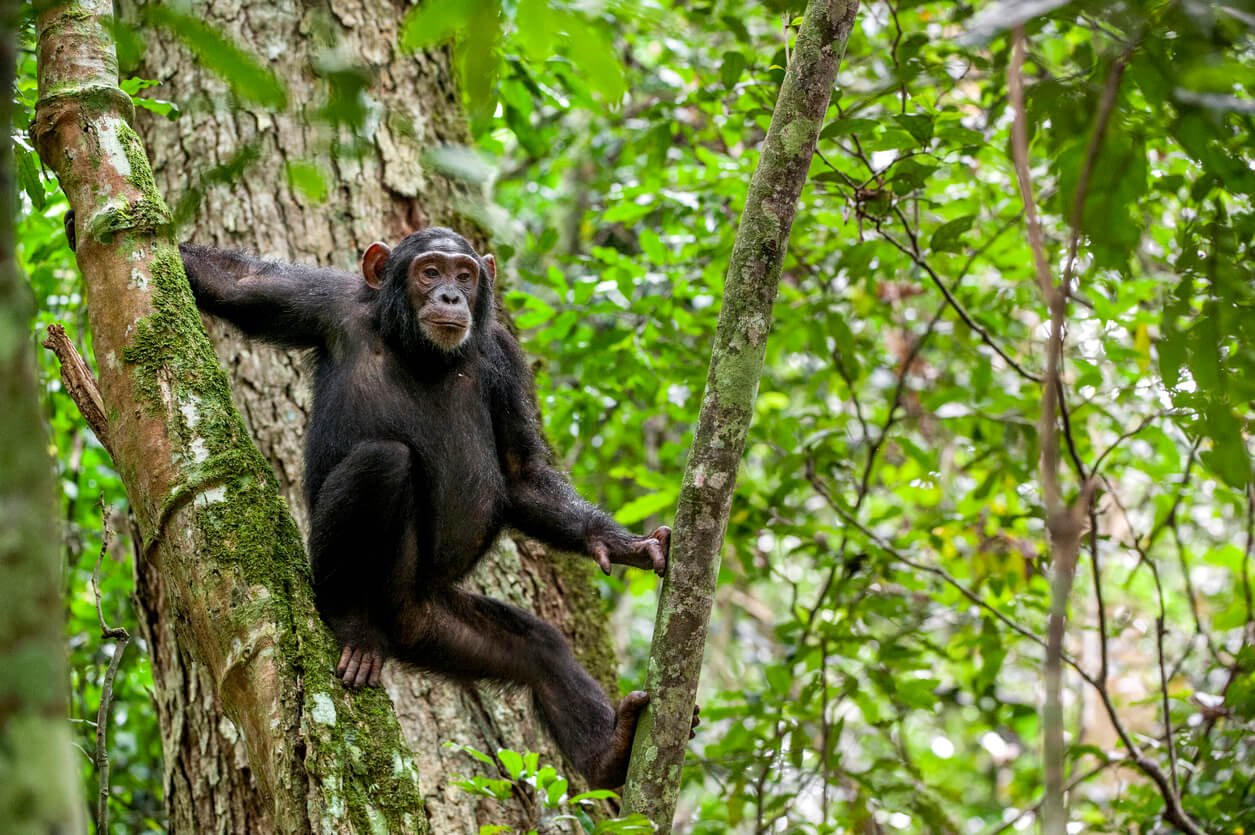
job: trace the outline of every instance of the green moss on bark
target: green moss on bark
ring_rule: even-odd
[[[181,481],[168,498],[163,518],[189,501],[193,502],[201,550],[208,564],[239,571],[240,589],[263,586],[269,593],[258,616],[279,620],[279,662],[289,667],[288,680],[301,682],[297,711],[307,746],[310,779],[331,778],[339,785],[323,786],[330,814],[339,808],[357,831],[420,831],[424,821],[416,767],[400,739],[390,701],[381,689],[348,695],[333,675],[332,663],[337,647],[312,606],[306,557],[298,532],[278,492],[273,471],[247,438],[247,431],[229,399],[229,384],[203,332],[177,249],[169,244],[156,245],[151,262],[153,314],[139,323],[132,344],[124,354],[149,411],[179,416],[169,429],[192,458],[181,462]],[[335,723],[315,722],[315,710],[329,702],[334,708]],[[249,617],[248,611],[233,611],[234,617]],[[177,408],[165,410],[168,401]]]

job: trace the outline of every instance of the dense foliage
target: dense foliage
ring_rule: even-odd
[[[1037,469],[1046,323],[1011,159],[1007,72],[1013,5],[909,2],[864,4],[793,231],[749,447],[731,518],[703,684],[703,725],[687,765],[681,814],[693,832],[1006,831],[1028,827],[1042,794],[1040,697],[1050,565]],[[1070,498],[1091,478],[1097,485],[1070,610],[1065,701],[1073,819],[1092,831],[1154,831],[1170,792],[1207,832],[1255,828],[1255,622],[1250,434],[1255,388],[1255,97],[1255,6],[1250,4],[1051,2],[1026,22],[1028,151],[1052,269],[1062,275],[1073,239],[1079,244],[1064,347],[1064,487]],[[474,30],[455,42],[477,148],[432,156],[485,186],[484,211],[510,261],[507,302],[535,358],[549,435],[580,488],[636,527],[667,519],[677,494],[737,219],[788,54],[796,5],[653,1],[607,5],[430,1],[418,7],[400,38],[415,49]],[[124,508],[119,483],[47,364],[48,408],[63,484],[74,720],[88,753],[110,644],[101,642],[89,576],[102,540],[99,501]],[[160,826],[160,753],[146,660],[133,648],[117,680],[111,741],[116,832]],[[20,256],[41,301],[41,321],[84,323],[73,265],[59,229],[64,202],[30,155],[18,154],[26,193],[19,222]],[[653,615],[653,579],[641,572],[610,582],[628,683],[641,680]],[[106,620],[131,619],[125,529],[103,571]],[[17,95],[28,116],[34,100],[33,58],[25,56]],[[294,188],[318,192],[315,166],[290,173]],[[202,59],[226,73],[242,63],[207,49]],[[1099,118],[1109,121],[1095,154],[1088,150]],[[1172,778],[1157,786],[1139,757]]]

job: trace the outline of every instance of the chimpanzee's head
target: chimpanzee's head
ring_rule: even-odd
[[[461,235],[447,228],[435,227],[410,234],[394,249],[378,241],[366,249],[361,269],[366,283],[377,292],[380,327],[385,337],[394,341],[415,359],[431,354],[457,355],[474,345],[482,334],[486,334],[492,315],[492,295],[496,272],[495,259],[490,255],[480,256]]]

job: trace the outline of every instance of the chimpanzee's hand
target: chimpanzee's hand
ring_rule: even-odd
[[[591,533],[588,538],[588,550],[606,575],[610,573],[611,564],[620,564],[655,571],[660,577],[665,572],[670,544],[671,528],[663,525],[647,536],[639,537],[612,532]]]

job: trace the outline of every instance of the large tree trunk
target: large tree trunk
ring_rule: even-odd
[[[210,188],[181,235],[200,243],[245,249],[267,256],[356,270],[361,251],[374,239],[396,242],[404,233],[429,224],[461,225],[467,197],[460,185],[425,167],[423,153],[441,145],[467,143],[467,133],[447,52],[404,56],[396,45],[399,22],[409,4],[336,1],[325,4],[224,0],[196,8],[197,15],[264,60],[289,89],[289,113],[230,104],[225,84],[202,68],[180,41],[164,32],[146,32],[148,48],[140,75],[163,82],[156,94],[179,102],[185,113],[174,123],[144,113],[138,127],[148,146],[159,187],[175,205],[209,169],[232,162],[245,148],[256,147],[256,160],[244,174]],[[189,831],[189,820],[218,820],[220,833],[251,831],[241,823],[257,819],[257,795],[246,772],[240,772],[241,746],[218,712],[211,684],[178,647],[164,600],[163,577],[142,575],[138,591],[151,639],[166,749],[167,789],[172,831]],[[449,789],[450,775],[476,771],[477,763],[440,745],[449,740],[489,751],[502,747],[537,750],[555,764],[559,755],[538,728],[526,694],[467,688],[391,666],[384,678],[406,736],[415,751],[433,833],[475,832],[481,822],[527,824],[495,805]],[[230,326],[207,321],[219,356],[232,377],[234,398],[262,452],[269,458],[302,532],[308,519],[301,495],[301,448],[310,401],[308,372],[298,356],[245,340]],[[588,562],[554,561],[533,543],[504,541],[475,577],[474,584],[486,593],[533,609],[565,630],[581,658],[604,683],[614,685],[614,661]],[[328,159],[326,130],[309,124],[306,114],[325,99],[326,87],[310,66],[325,55],[330,39],[341,59],[366,70],[372,79],[365,93],[375,111],[360,135],[369,150],[361,157]],[[302,159],[320,165],[330,185],[326,205],[312,204],[288,186],[284,165]]]
[[[386,696],[376,691],[351,695],[333,678],[335,643],[317,618],[299,533],[287,511],[268,464],[255,448],[228,394],[228,383],[203,329],[170,231],[169,212],[155,185],[141,140],[132,127],[132,102],[119,86],[112,0],[68,0],[46,6],[37,17],[39,98],[32,132],[44,162],[55,173],[77,215],[78,262],[86,292],[106,430],[101,434],[126,488],[143,546],[144,589],[162,608],[148,635],[190,672],[180,678],[169,667],[158,672],[163,686],[183,686],[163,693],[163,713],[171,724],[170,738],[205,751],[186,760],[171,759],[171,785],[176,773],[207,797],[184,798],[173,823],[183,831],[427,833],[413,758]],[[177,708],[184,692],[189,706],[213,699],[215,721]],[[204,762],[222,767],[214,776],[203,771]],[[214,755],[232,749],[236,759]]]

